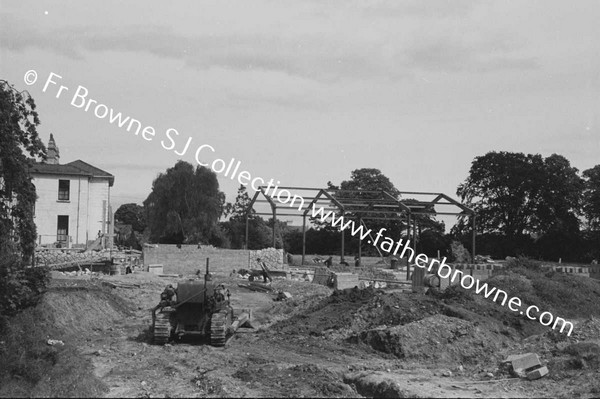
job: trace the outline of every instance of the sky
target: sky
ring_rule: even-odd
[[[63,164],[79,158],[116,176],[111,193],[114,210],[122,203],[141,203],[150,193],[153,179],[180,159],[195,164],[195,152],[201,144],[211,145],[201,151],[201,162],[237,159],[253,178],[274,179],[287,186],[325,187],[328,180],[336,184],[349,179],[352,169],[379,168],[400,191],[442,192],[456,198],[456,187],[466,179],[472,160],[492,150],[563,155],[581,172],[600,163],[600,1],[481,1],[445,0],[341,1],[194,1],[173,3],[150,1],[0,1],[0,77],[34,97],[42,124],[37,129],[45,143],[53,132]],[[97,103],[155,130],[155,136],[142,136],[101,118],[104,108],[94,110]],[[233,203],[239,183],[218,174],[221,189]],[[167,129],[176,129],[175,148],[168,151]],[[36,83],[25,84],[24,76],[30,69],[38,73]],[[72,103],[79,86],[89,93]],[[95,100],[87,111],[77,102]],[[191,138],[187,153],[178,156],[187,141]]]

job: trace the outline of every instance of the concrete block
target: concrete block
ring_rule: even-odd
[[[335,289],[342,290],[342,289],[358,287],[359,283],[358,274],[348,273],[334,273],[334,285]]]
[[[163,274],[163,269],[164,269],[162,264],[150,264],[152,265],[148,265],[148,271],[153,274],[159,275]]]
[[[511,363],[513,371],[517,376],[521,377],[525,377],[528,369],[534,369],[540,367],[541,363],[537,354],[533,353],[527,353],[517,357],[511,358]]]
[[[535,380],[543,377],[548,374],[548,370],[546,366],[541,367],[527,373],[527,379],[531,380]]]

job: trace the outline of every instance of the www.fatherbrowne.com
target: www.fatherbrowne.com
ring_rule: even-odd
[[[489,298],[493,295],[493,301],[497,303],[498,298],[502,296],[501,306],[507,304],[508,294],[504,291],[490,286],[486,283],[481,284],[479,280],[470,275],[464,273],[460,270],[454,270],[444,262],[448,259],[444,257],[441,261],[437,259],[430,259],[424,254],[415,255],[415,251],[409,247],[410,239],[405,242],[400,238],[397,242],[382,234],[387,230],[383,227],[372,238],[371,229],[364,229],[362,225],[356,226],[353,220],[344,221],[344,216],[338,216],[332,211],[326,213],[322,207],[316,208],[313,203],[312,217],[319,217],[321,222],[329,221],[333,227],[339,226],[342,231],[350,228],[351,236],[357,236],[362,240],[368,237],[372,239],[368,243],[396,256],[401,249],[400,258],[408,254],[408,261],[412,263],[413,259],[417,267],[426,268],[430,273],[437,264],[437,274],[442,279],[450,278],[450,285],[458,278],[461,286],[469,290],[474,288],[476,294],[483,294],[484,298]],[[561,334],[566,326],[570,326],[567,335],[570,336],[573,330],[573,324],[560,317],[554,317],[551,313],[546,311],[535,317],[541,310],[533,304],[523,311],[523,305],[520,297],[511,297],[508,301],[508,307],[511,311],[519,313],[532,320],[537,320],[544,326],[552,325],[552,329],[557,329],[559,325]]]

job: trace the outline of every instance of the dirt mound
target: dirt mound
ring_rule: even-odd
[[[488,362],[497,356],[500,361],[499,351],[509,344],[509,339],[502,335],[491,332],[475,323],[442,315],[435,315],[405,325],[364,331],[350,338],[351,342],[366,344],[379,351],[392,354],[398,358],[405,359],[422,360],[449,363],[476,364],[484,358]]]
[[[440,312],[442,305],[436,299],[416,294],[389,293],[369,287],[363,290],[351,289],[336,291],[331,295],[305,311],[288,319],[273,325],[274,329],[283,333],[294,334],[324,335],[333,331],[340,331],[346,334],[356,333],[379,326],[392,326],[405,324]]]

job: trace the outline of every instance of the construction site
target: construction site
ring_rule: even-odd
[[[407,266],[393,265],[378,257],[363,257],[361,266],[326,265],[324,256],[286,254],[273,248],[257,251],[219,249],[208,246],[146,245],[142,253],[115,254],[117,260],[103,270],[86,267],[55,267],[48,291],[38,306],[17,315],[0,348],[44,342],[37,361],[43,369],[43,381],[32,387],[16,379],[3,384],[0,394],[49,396],[164,397],[597,397],[600,392],[598,375],[600,364],[600,285],[597,279],[564,273],[527,270],[516,263],[498,273],[488,273],[486,281],[528,301],[569,316],[576,327],[570,336],[540,325],[478,295],[458,287],[407,279]],[[161,295],[171,286],[177,298]],[[15,368],[19,359],[4,359]],[[23,337],[22,330],[26,328],[36,332]],[[213,309],[203,305],[200,292]],[[204,293],[208,283],[210,298]]]
[[[0,397],[188,398],[600,398],[600,107],[599,2],[432,1],[201,1],[174,5],[169,2],[1,2],[0,81]]]

